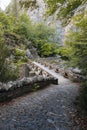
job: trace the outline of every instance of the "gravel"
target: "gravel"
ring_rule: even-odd
[[[47,87],[41,90],[28,94],[18,98],[14,99],[10,102],[0,104],[0,130],[80,130],[79,126],[74,122],[74,119],[71,119],[71,114],[72,114],[77,111],[74,102],[79,93],[79,84],[77,83],[73,83],[67,79],[66,79],[62,81],[64,82],[58,82],[61,84],[57,85],[50,85]],[[60,79],[61,81],[61,78]]]

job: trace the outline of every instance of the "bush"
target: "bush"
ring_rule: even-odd
[[[7,46],[6,46],[4,37],[4,33],[2,27],[3,26],[1,26],[0,30],[1,28],[0,33],[0,81],[3,76],[5,72],[6,63],[6,59],[8,56]]]
[[[6,64],[6,66],[4,66],[4,68],[3,72],[0,76],[0,81],[3,82],[7,82],[11,80],[13,81],[17,79],[19,76],[19,72],[17,68],[13,69],[14,68],[11,68],[9,64]]]
[[[31,40],[32,40],[33,30],[34,28],[31,21],[30,22],[29,16],[24,13],[25,14],[21,14],[17,22],[16,21],[16,26],[14,30],[14,32],[18,34],[19,35],[21,35],[24,39]]]
[[[85,81],[82,85],[81,98],[80,97],[81,102],[81,106],[87,111],[87,81]]]
[[[58,50],[58,52],[62,59],[66,60],[70,60],[71,56],[71,48],[69,47],[70,48],[66,47],[60,47]]]
[[[19,49],[15,49],[15,54],[13,55],[20,57],[21,56],[25,56],[26,52],[23,50]]]
[[[39,51],[39,55],[42,57],[46,57],[53,56],[56,54],[56,47],[58,47],[54,44],[50,43],[46,43],[42,44],[42,45]]]
[[[73,19],[73,27],[76,29],[73,29],[71,28],[68,33],[67,39],[66,40],[66,44],[68,48],[71,48],[71,53],[70,51],[71,57],[71,61],[73,65],[78,67],[79,68],[80,68],[84,75],[87,75],[87,17],[85,17],[86,13],[82,14],[80,14],[76,15]]]
[[[22,60],[23,62],[27,62],[28,61],[28,57],[26,56],[24,56]]]
[[[5,82],[11,80],[13,80],[17,78],[17,75],[16,75],[15,71],[14,71],[11,69],[9,64],[8,64],[9,50],[5,42],[4,33],[2,26],[0,29],[1,29],[0,32],[0,80],[1,82]]]
[[[11,16],[5,14],[4,12],[0,11],[0,22],[2,25],[4,30],[8,30],[13,31],[15,23],[15,18]]]
[[[54,42],[53,44],[54,31],[55,33],[54,29],[51,28],[43,23],[36,24],[32,23],[30,19],[29,20],[29,16],[25,14],[26,13],[20,15],[17,20],[12,16],[6,15],[5,13],[1,12],[0,13],[0,80],[3,81],[7,81],[9,80],[16,79],[16,78],[18,74],[14,73],[14,71],[10,66],[10,60],[13,58],[14,61],[11,61],[17,64],[23,63],[28,61],[27,56],[26,58],[26,53],[25,49],[27,48],[26,45],[26,41],[30,41],[32,43],[32,47],[29,48],[33,48],[33,46],[37,48],[38,53],[41,57],[45,57],[52,56],[56,54],[56,49],[57,47]],[[14,56],[11,58],[9,58],[10,55]],[[9,48],[8,50],[8,46],[9,44]]]
[[[71,59],[70,61],[74,67],[78,67],[81,71],[82,73],[86,78],[87,81],[87,17],[86,18],[87,12],[85,11],[84,13],[80,13],[73,17],[73,28],[70,29],[68,33],[68,35],[66,41],[66,46],[67,44],[68,48],[71,48]],[[81,104],[85,107],[83,108],[87,109],[87,82],[86,80],[82,85],[81,101]]]

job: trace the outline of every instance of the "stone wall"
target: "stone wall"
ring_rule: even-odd
[[[12,99],[20,96],[26,93],[32,92],[33,91],[37,91],[35,90],[43,88],[50,84],[58,84],[58,79],[56,79],[53,77],[42,77],[44,76],[36,77],[36,76],[32,78],[24,78],[20,80],[15,81],[13,82],[11,81],[6,84],[0,83],[0,102],[7,101],[11,100]]]

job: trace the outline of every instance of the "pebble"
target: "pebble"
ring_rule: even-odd
[[[78,95],[79,86],[75,83],[69,82],[66,81],[68,80],[63,80],[63,83],[59,85],[51,85],[43,89],[36,92],[34,92],[18,98],[2,105],[0,103],[0,130],[72,130],[74,129],[74,121],[69,117],[69,113],[73,111],[73,112],[76,111],[75,107],[73,103],[75,99]],[[76,128],[76,130],[78,130],[78,126],[75,126]]]

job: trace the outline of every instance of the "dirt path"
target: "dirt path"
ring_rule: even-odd
[[[28,94],[19,98],[15,99],[8,103],[0,104],[0,130],[80,130],[79,126],[77,126],[73,119],[72,120],[70,114],[74,114],[75,111],[76,113],[76,109],[73,103],[75,100],[76,96],[78,96],[79,92],[79,84],[75,83],[73,83],[67,79],[63,78],[62,76],[58,74],[59,84],[60,85],[51,85],[47,87],[42,90]]]

